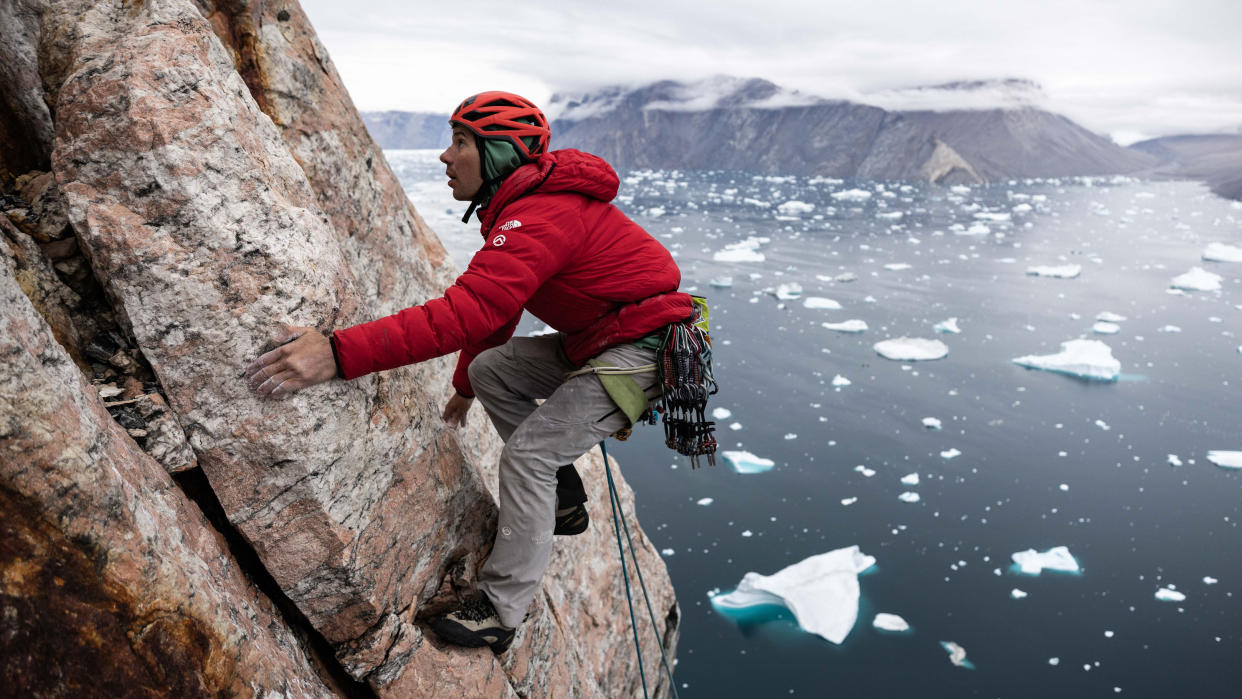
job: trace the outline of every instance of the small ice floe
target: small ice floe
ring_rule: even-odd
[[[1218,583],[1218,580],[1215,578],[1210,576],[1206,576],[1202,578],[1202,582],[1207,585],[1213,585]]]
[[[867,323],[859,319],[853,319],[836,323],[823,322],[822,326],[827,329],[847,333],[861,333],[868,329]]]
[[[709,285],[714,288],[719,288],[721,289],[733,287],[733,278],[730,276],[722,276],[714,278],[709,281]]]
[[[1099,334],[1117,334],[1122,329],[1119,325],[1110,322],[1098,321],[1092,327],[1092,332]]]
[[[707,506],[711,505],[714,501],[714,499],[709,497],[705,497],[698,500],[696,504],[700,506]]]
[[[766,472],[772,469],[775,463],[773,460],[759,457],[748,451],[722,451],[721,456],[738,474],[753,474]]]
[[[840,644],[845,640],[857,621],[860,592],[857,575],[875,564],[875,558],[864,554],[855,545],[806,558],[769,576],[747,571],[733,592],[711,596],[711,604],[716,610],[726,614],[761,605],[778,605],[790,609],[801,629],[820,636],[833,643]]]
[[[738,422],[734,422],[729,425],[729,430],[737,431],[743,429],[743,425]]]
[[[779,284],[775,292],[776,298],[780,300],[794,300],[801,298],[803,290],[800,284],[796,283]]]
[[[717,420],[725,420],[731,417],[732,415],[731,411],[726,408],[718,407],[712,410],[712,417]]]
[[[1182,460],[1175,454],[1167,454],[1167,463],[1171,466],[1175,467],[1179,467],[1183,465]]]
[[[964,648],[955,642],[949,641],[940,641],[940,645],[949,653],[949,660],[953,665],[970,669],[974,669],[973,663],[966,659],[966,652]]]
[[[991,230],[987,225],[977,222],[966,228],[956,224],[952,228],[954,235],[965,236],[985,236],[990,234]]]
[[[1065,572],[1077,573],[1080,569],[1076,560],[1065,546],[1058,546],[1041,553],[1030,549],[1012,554],[1011,558],[1022,573],[1030,575],[1039,575],[1044,569]]]
[[[846,283],[853,282],[857,280],[857,275],[851,272],[846,272],[836,276],[833,280],[839,283]]]
[[[1098,313],[1094,320],[1112,323],[1118,323],[1126,321],[1128,317],[1108,311]]]
[[[1189,271],[1174,278],[1170,284],[1170,288],[1192,291],[1215,291],[1221,289],[1221,276],[1204,270],[1199,267],[1194,267]]]
[[[1210,243],[1202,254],[1202,259],[1207,261],[1224,262],[1242,262],[1242,248],[1221,243]]]
[[[1052,266],[1033,266],[1027,268],[1026,274],[1033,276],[1072,279],[1079,276],[1081,272],[1081,265],[1069,264],[1070,265]]]
[[[963,452],[955,448],[951,448],[940,452],[940,457],[947,460],[955,458]]]
[[[770,242],[770,238],[752,236],[742,241],[726,245],[724,249],[714,253],[713,260],[719,262],[764,262],[767,257],[758,249],[764,244]]]
[[[830,196],[834,199],[841,201],[853,201],[858,202],[865,201],[871,198],[872,194],[870,191],[858,189],[851,189],[832,193]]]
[[[973,216],[977,219],[997,223],[1002,223],[1011,221],[1011,216],[1009,213],[999,212],[976,212]]]
[[[897,498],[903,502],[910,503],[915,503],[920,501],[920,496],[917,492],[907,491],[900,494]]]
[[[777,209],[779,213],[785,216],[798,216],[810,213],[814,210],[815,205],[796,200],[791,200],[778,205]]]
[[[674,549],[670,548],[665,548],[660,551],[661,555],[667,557],[675,555]]]
[[[888,359],[896,361],[920,361],[937,360],[947,356],[949,350],[947,346],[939,340],[919,338],[900,337],[879,342],[873,345],[873,349],[882,356]]]
[[[934,330],[939,333],[952,334],[959,334],[961,331],[957,323],[958,321],[957,317],[952,317],[948,319],[940,322],[934,326]]]
[[[964,185],[954,185],[950,187],[950,191],[955,194],[962,195],[967,195],[971,193],[971,187]]]
[[[877,213],[876,218],[884,220],[900,220],[904,216],[904,212],[900,211],[894,211],[890,212]]]
[[[910,486],[916,486],[919,484],[920,480],[918,473],[910,473],[900,479],[900,481],[903,485]]]
[[[556,333],[557,331],[547,324],[542,324],[542,327],[536,329],[529,332],[528,336],[534,337]]]
[[[895,632],[904,632],[909,630],[909,624],[901,617],[897,615],[888,613],[877,613],[873,620],[873,627],[881,630]]]
[[[938,430],[942,429],[942,423],[938,418],[932,417],[926,417],[922,419],[922,424],[925,428],[933,430]]]
[[[856,497],[847,497],[849,498],[844,498],[840,501],[843,506],[848,506],[853,504],[857,502],[858,498]]]
[[[786,433],[783,438],[787,441],[797,439],[797,434],[795,433]]]
[[[1010,595],[1012,599],[1021,599],[1027,597],[1029,594],[1022,590],[1014,587],[1011,591]]]
[[[858,465],[853,469],[857,472],[861,473],[865,477],[869,478],[875,475],[876,472],[872,469],[868,468],[863,465]]]
[[[905,263],[890,263],[884,265],[884,269],[892,271],[900,271],[912,268],[911,264]]]
[[[1174,586],[1169,586],[1158,589],[1155,594],[1156,600],[1171,602],[1181,602],[1186,599],[1186,595],[1174,589]]]
[[[1213,450],[1208,452],[1207,459],[1219,467],[1231,469],[1242,469],[1242,451],[1235,451]]]
[[[833,377],[832,384],[835,388],[836,387],[850,386],[852,382],[848,379],[838,374]]]
[[[664,215],[667,211],[662,207],[657,206],[655,207],[651,207],[646,210],[645,215],[652,217],[659,217]]]
[[[1183,330],[1178,326],[1169,324],[1158,328],[1158,332],[1165,333],[1179,333]]]
[[[838,310],[842,308],[841,304],[833,299],[822,297],[806,297],[803,302],[804,308],[819,310]]]
[[[1061,343],[1062,352],[1050,355],[1031,355],[1015,358],[1011,361],[1024,367],[1069,375],[1092,380],[1115,381],[1120,373],[1120,362],[1112,356],[1110,347],[1101,341],[1077,339]]]

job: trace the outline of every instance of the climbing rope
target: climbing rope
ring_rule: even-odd
[[[629,545],[630,554],[640,585],[657,645],[660,650],[663,666],[668,676],[673,696],[678,697],[677,690],[664,648],[664,642],[659,634],[644,579],[642,575],[633,541],[622,511],[620,498],[616,488],[609,464],[605,444],[601,442],[600,447],[604,462],[608,485],[620,560],[638,662],[644,697],[649,697],[633,605],[632,596],[626,562],[626,557],[621,538],[621,533],[624,528],[626,540]]]

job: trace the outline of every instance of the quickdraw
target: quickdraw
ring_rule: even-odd
[[[707,398],[719,390],[712,371],[711,339],[707,330],[706,303],[696,296],[694,315],[691,319],[668,326],[664,340],[657,354],[657,372],[662,391],[658,406],[652,410],[648,417],[650,424],[657,424],[662,413],[667,446],[681,454],[690,457],[691,467],[698,468],[698,457],[705,456],[709,465],[715,465],[714,454],[718,446],[714,434],[715,422],[706,419]]]

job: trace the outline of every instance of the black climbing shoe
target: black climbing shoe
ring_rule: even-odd
[[[589,514],[583,503],[556,510],[554,535],[569,536],[581,534],[589,527]]]
[[[501,622],[493,606],[484,594],[479,593],[475,598],[467,601],[460,607],[444,615],[431,619],[430,626],[442,640],[455,645],[466,647],[478,647],[489,646],[494,653],[501,654],[508,650],[514,638],[516,629],[504,626]]]

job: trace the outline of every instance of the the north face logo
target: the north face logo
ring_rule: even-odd
[[[520,227],[523,224],[518,220],[514,219],[506,222],[500,225],[497,229],[505,231]]]

